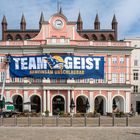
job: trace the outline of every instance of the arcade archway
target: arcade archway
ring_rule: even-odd
[[[76,101],[76,112],[79,113],[86,113],[86,105],[87,97],[83,96],[79,96]]]
[[[124,100],[121,96],[117,96],[113,98],[112,104],[113,106],[112,105],[113,109],[114,110],[123,111],[124,113]]]
[[[96,112],[102,114],[100,115],[104,115],[106,112],[106,101],[104,97],[102,96],[97,96],[94,101],[94,108]]]
[[[54,97],[52,101],[52,109],[53,115],[58,115],[58,113],[63,112],[64,112],[65,108],[65,102],[63,97],[59,95],[58,95]]]
[[[31,103],[31,111],[38,113],[41,112],[41,100],[39,96],[37,95],[33,95],[33,97],[32,95],[30,99]]]
[[[20,112],[24,111],[23,110],[23,100],[21,96],[19,95],[14,95],[13,98],[13,102],[15,110],[15,111]]]

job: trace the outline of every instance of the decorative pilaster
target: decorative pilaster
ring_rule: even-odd
[[[109,84],[111,84],[112,83],[111,78],[111,55],[108,55],[107,59],[108,57],[108,78],[107,76],[108,80],[107,78]]]
[[[89,96],[89,103],[90,105],[89,112],[93,112],[94,110],[94,105],[93,98],[94,94],[93,91],[90,91]]]
[[[130,99],[131,95],[130,97],[131,93],[128,91],[126,91],[126,102],[125,107],[126,105],[125,110],[126,108],[125,113],[129,113],[130,111],[131,104]]]
[[[108,102],[107,107],[107,111],[108,113],[112,113],[112,102],[111,95],[111,91],[108,91],[108,100],[107,104]]]

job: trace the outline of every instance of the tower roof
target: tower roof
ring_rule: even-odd
[[[6,16],[4,15],[3,17],[2,24],[7,24]]]
[[[97,12],[95,19],[95,23],[101,22],[99,20],[98,14]]]
[[[60,14],[64,13],[62,11],[62,7],[60,7],[59,11],[59,15]]]
[[[77,22],[82,22],[82,20],[80,12],[79,13]]]
[[[25,14],[22,14],[21,23],[22,25],[22,23],[26,23],[26,21],[24,15]]]
[[[46,21],[44,19],[44,17],[43,12],[41,12],[40,20],[39,23]]]
[[[116,17],[114,13],[114,15],[112,21],[112,23],[117,23]]]

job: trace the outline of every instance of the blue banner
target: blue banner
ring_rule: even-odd
[[[67,56],[53,55],[55,56],[47,55],[39,55],[35,56],[10,56],[10,64],[9,62],[10,68],[10,73],[11,77],[23,77],[42,78],[44,77],[49,78],[88,78],[103,79],[104,77],[104,57],[94,56]]]

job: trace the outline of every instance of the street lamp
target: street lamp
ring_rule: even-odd
[[[71,111],[72,113],[72,117],[73,115],[73,109],[75,108],[75,104],[73,98],[72,98],[70,104]]]

